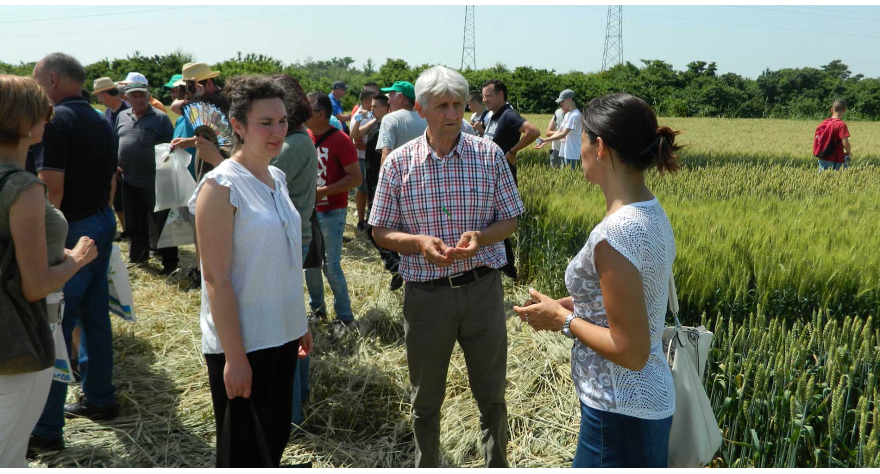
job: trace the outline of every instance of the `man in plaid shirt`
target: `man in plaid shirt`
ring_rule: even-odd
[[[406,283],[404,294],[405,339],[412,391],[417,467],[440,467],[440,410],[445,396],[446,372],[456,340],[466,357],[471,389],[479,407],[484,456],[488,467],[506,467],[507,417],[505,398],[507,343],[503,292],[498,269],[507,263],[502,241],[516,230],[517,216],[523,212],[523,205],[501,149],[489,140],[460,133],[469,84],[459,73],[439,65],[422,73],[415,84],[416,110],[429,123],[425,135],[393,151],[383,165],[370,217],[374,238],[382,246],[402,254],[399,271]]]

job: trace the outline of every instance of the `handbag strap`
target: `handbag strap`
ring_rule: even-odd
[[[669,278],[668,305],[669,309],[673,316],[675,324],[677,329],[681,329],[681,324],[678,316],[680,309],[678,300],[677,296],[677,292],[673,274],[671,273]]]

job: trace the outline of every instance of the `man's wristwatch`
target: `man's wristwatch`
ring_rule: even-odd
[[[571,323],[576,316],[572,313],[566,317],[563,328],[561,332],[567,337],[571,339],[575,339],[575,336],[571,333],[570,328]]]

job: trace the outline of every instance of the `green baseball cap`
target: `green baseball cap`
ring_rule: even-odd
[[[182,74],[177,74],[173,76],[172,77],[163,87],[167,89],[172,89],[177,81],[181,81],[183,77]]]
[[[394,91],[399,92],[410,99],[410,100],[415,101],[414,85],[409,82],[403,81],[397,81],[390,87],[386,88],[382,88],[381,91],[386,92],[390,92]]]

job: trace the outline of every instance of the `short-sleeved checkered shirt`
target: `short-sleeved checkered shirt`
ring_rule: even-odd
[[[483,230],[496,221],[513,218],[523,213],[524,208],[516,186],[501,149],[490,140],[461,133],[457,147],[446,157],[438,157],[429,145],[425,134],[393,151],[382,166],[378,185],[372,205],[369,223],[374,226],[398,230],[412,235],[428,235],[440,238],[448,247],[454,247],[465,232]],[[480,247],[476,256],[466,260],[457,260],[449,267],[438,267],[430,263],[420,254],[402,254],[399,270],[404,281],[421,282],[459,274],[480,266],[499,268],[507,263],[502,241],[494,244]]]

